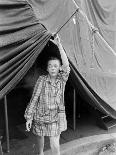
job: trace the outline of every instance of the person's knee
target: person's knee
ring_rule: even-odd
[[[44,144],[44,137],[42,136],[36,136],[37,142],[40,144]]]
[[[51,142],[51,146],[52,150],[59,150],[59,144],[57,143]]]
[[[40,136],[35,137],[37,138],[37,148],[38,146],[37,151],[39,155],[43,155],[44,143],[44,137]]]
[[[52,151],[59,152],[60,145],[59,144],[59,137],[51,137],[50,139],[50,143]]]

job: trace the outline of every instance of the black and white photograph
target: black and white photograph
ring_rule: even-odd
[[[0,155],[116,155],[116,0],[0,0]]]

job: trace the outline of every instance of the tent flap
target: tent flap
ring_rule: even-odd
[[[33,13],[33,11],[29,4],[27,2],[19,1],[9,1],[11,2],[7,1],[0,1],[0,53],[0,98],[1,98],[11,90],[24,76],[33,64],[41,51],[49,40],[51,36],[51,35],[43,25],[39,23],[39,22]]]

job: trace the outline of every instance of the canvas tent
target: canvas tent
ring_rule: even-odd
[[[0,66],[0,99],[11,90],[21,79],[31,67],[35,61],[39,54],[45,46],[49,40],[51,36],[51,32],[57,32],[62,25],[68,20],[73,13],[75,13],[72,19],[60,30],[59,34],[61,37],[62,43],[64,47],[69,58],[73,76],[75,83],[79,84],[83,89],[84,95],[86,94],[88,97],[88,102],[102,111],[114,118],[116,118],[116,94],[115,96],[116,89],[115,85],[116,81],[116,55],[112,48],[105,41],[99,34],[94,27],[89,21],[85,14],[73,3],[75,1],[60,0],[52,1],[54,0],[46,1],[34,1],[28,0],[28,2],[23,0],[6,0],[2,1],[0,1]],[[49,31],[49,32],[45,28],[39,21],[45,25]],[[35,18],[34,11],[36,15]]]
[[[41,25],[35,17],[30,6],[26,3],[21,1],[16,1],[10,0],[12,1],[0,1],[0,49],[0,79],[0,99],[17,84],[26,73],[33,64],[40,52],[44,47],[49,39],[50,39],[51,35],[42,24]]]
[[[111,1],[107,0],[82,0],[81,3],[81,7],[82,9],[86,14],[88,18],[93,25],[98,28],[100,33],[103,37],[108,43],[110,46],[111,47],[116,51],[116,1],[114,0],[109,0]]]
[[[71,20],[63,27],[59,33],[61,37],[63,45],[67,52],[69,58],[76,70],[76,82],[80,74],[83,85],[84,91],[86,87],[86,93],[89,97],[88,102],[99,109],[103,111],[114,118],[115,118],[116,100],[115,94],[116,92],[115,81],[116,83],[116,55],[113,47],[115,46],[115,36],[116,32],[115,25],[115,10],[116,4],[114,1],[110,2],[108,1],[106,2],[113,5],[109,5],[105,7],[101,4],[107,4],[102,1],[98,0],[89,0],[85,1],[73,0],[69,1],[65,0],[64,1],[60,0],[53,1],[53,0],[37,2],[37,1],[28,0],[34,10],[36,15],[45,26],[52,32],[58,31],[61,26],[67,21],[79,6],[81,8],[75,14]],[[109,36],[114,36],[114,39],[108,36],[109,33]],[[110,45],[111,41],[113,46]],[[74,2],[77,4],[76,6]],[[101,12],[97,11],[100,10]],[[100,20],[102,23],[101,25]],[[110,40],[110,42],[107,41]],[[99,28],[98,26],[99,23]]]
[[[51,32],[59,32],[64,49],[65,49],[70,62],[71,70],[71,78],[75,85],[81,93],[92,106],[107,114],[113,118],[116,118],[116,94],[115,96],[116,88],[116,57],[115,48],[109,44],[104,39],[104,35],[99,33],[100,32],[93,25],[98,26],[93,23],[91,24],[93,18],[88,19],[84,12],[79,9],[77,3],[83,10],[89,9],[87,2],[93,2],[93,1],[83,1],[82,7],[79,0],[73,1],[75,0],[43,0],[39,1],[33,0],[0,0],[0,100],[11,91],[27,73],[40,55],[40,54],[49,41],[51,37]],[[99,2],[99,0],[94,0],[95,2]],[[46,27],[45,29],[44,24]]]

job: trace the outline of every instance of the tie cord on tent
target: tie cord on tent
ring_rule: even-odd
[[[80,8],[78,7],[75,1],[76,0],[72,0],[77,9],[76,10],[69,18],[57,31],[53,36],[54,39],[56,36],[61,30],[70,20],[76,13],[77,12],[78,12]],[[95,32],[99,30],[93,26],[89,21],[86,15],[86,19],[89,24],[91,27],[93,33],[97,33]],[[81,10],[81,12],[82,12],[82,11]]]

